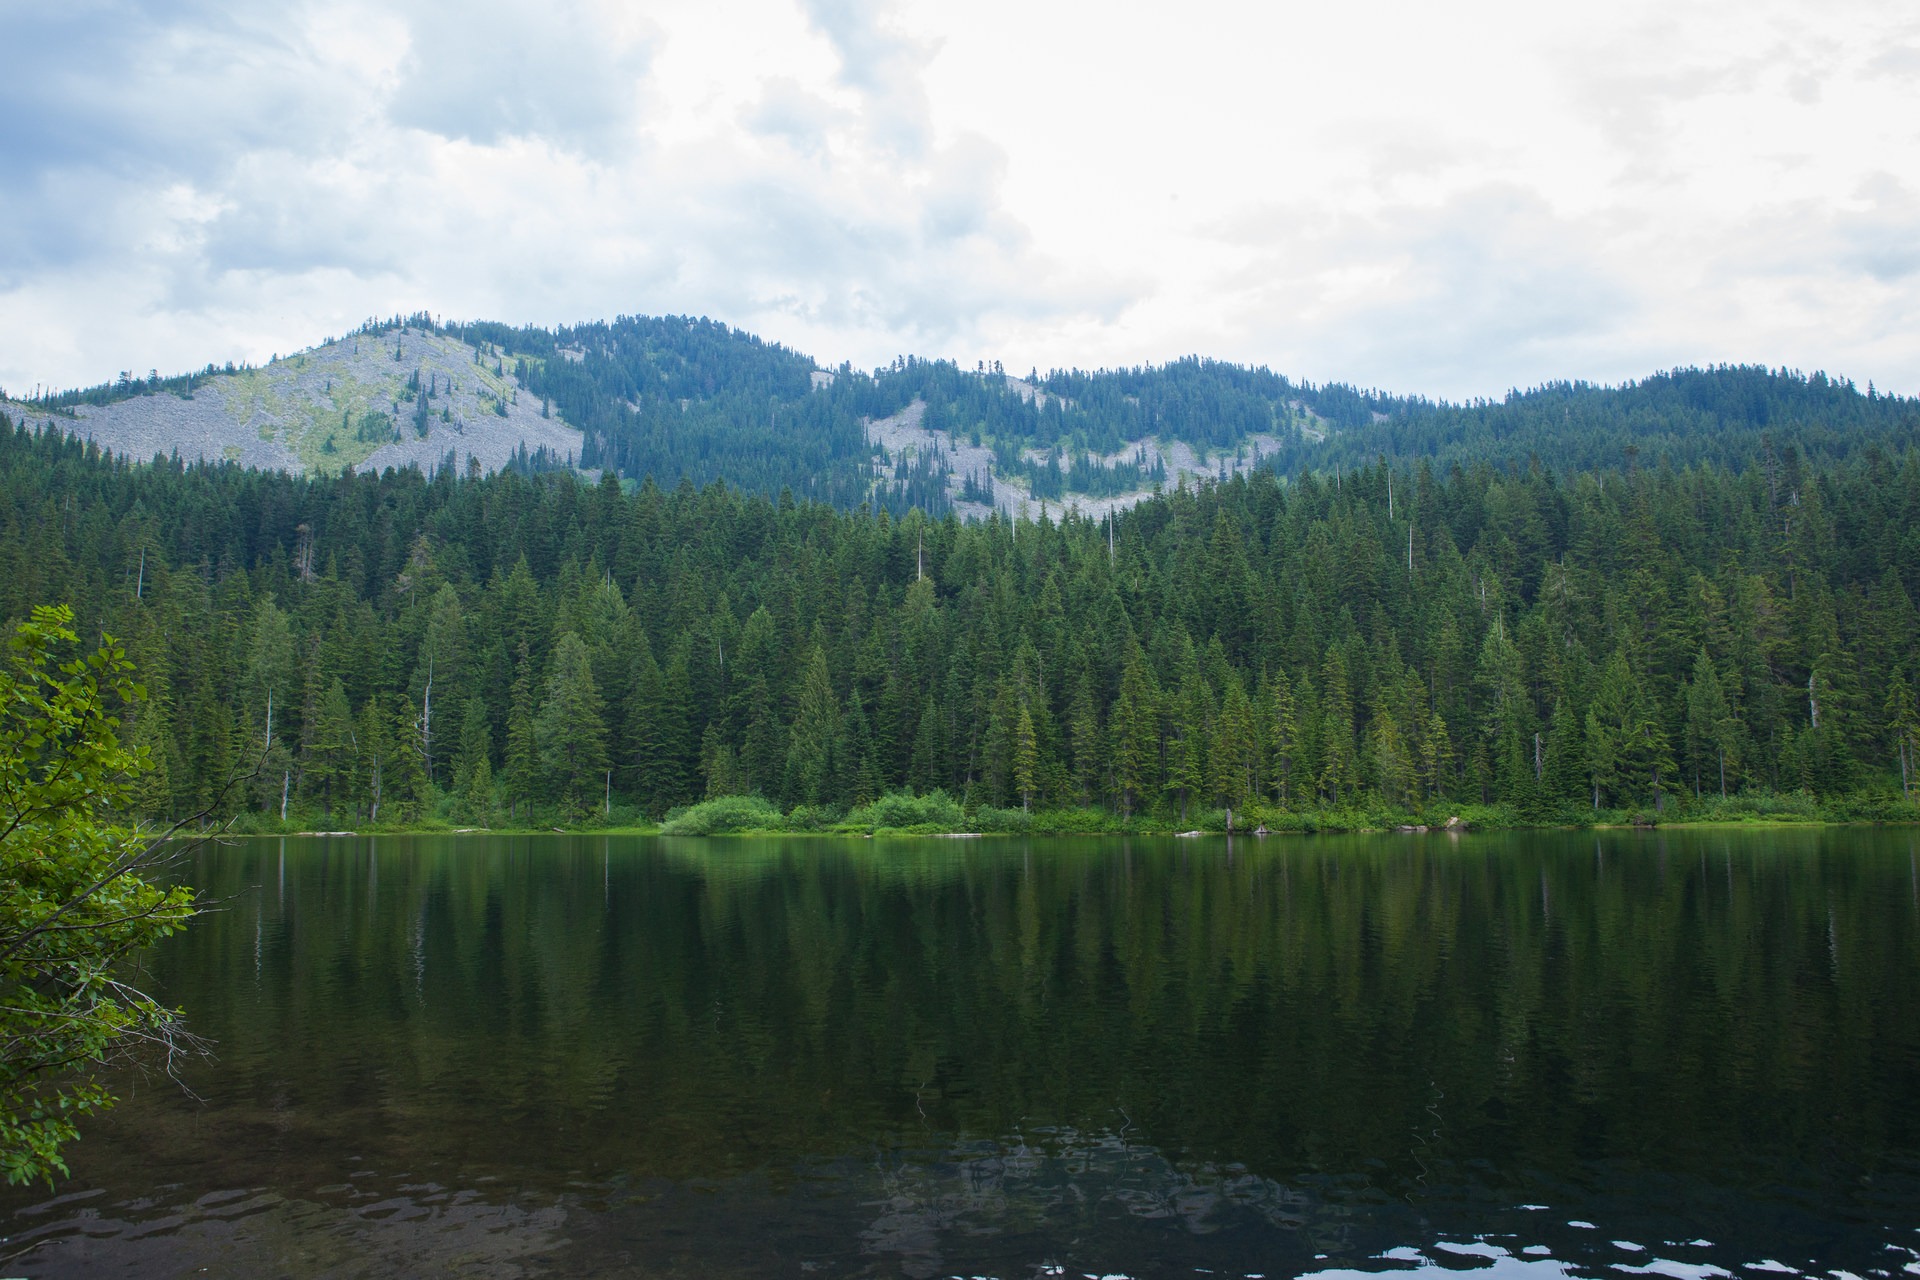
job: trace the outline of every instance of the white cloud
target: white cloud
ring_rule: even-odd
[[[591,153],[617,152],[630,136],[652,41],[609,32],[596,6],[575,0],[534,5],[506,0],[413,0],[396,10],[406,24],[405,53],[387,109],[392,124],[426,130],[447,138],[490,144],[515,136],[539,136],[554,144]]]
[[[868,103],[871,130],[875,138],[902,156],[918,157],[930,143],[929,109],[922,77],[932,49],[890,26],[885,6],[870,0],[801,0],[812,26],[829,38],[839,62],[838,81],[860,93]]]
[[[1636,319],[1634,298],[1608,274],[1600,247],[1607,230],[1593,219],[1558,214],[1532,191],[1495,183],[1433,204],[1398,204],[1361,217],[1321,212],[1311,217],[1288,205],[1222,229],[1221,236],[1252,249],[1231,277],[1214,282],[1228,325],[1256,335],[1285,353],[1287,366],[1372,385],[1390,368],[1400,390],[1460,386],[1464,370],[1478,375],[1490,350],[1498,350],[1517,385],[1558,377]]]
[[[59,7],[0,0],[12,73],[0,91],[0,386],[96,382],[120,369],[264,358],[393,310],[550,323],[636,312],[708,313],[836,362],[880,363],[903,351],[1030,364],[1119,364],[1197,351],[1396,390],[1471,396],[1558,376],[1616,379],[1683,362],[1728,359],[1824,368],[1920,392],[1920,233],[1920,17],[1882,0],[1709,0],[1682,8],[1640,0],[1580,11],[1494,0],[1439,7],[1397,1],[1077,5],[985,0],[961,10],[923,0],[744,0],[739,5],[317,0],[264,9],[234,0],[73,0]]]

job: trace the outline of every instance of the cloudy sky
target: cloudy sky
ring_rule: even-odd
[[[548,324],[631,313],[710,314],[828,362],[872,366],[905,352],[1046,368],[1158,361],[1194,352],[1265,364],[1295,376],[1460,398],[1568,376],[1614,381],[1678,364],[1741,360],[1827,371],[1920,393],[1920,10],[1908,0],[1628,0],[1581,6],[1484,0],[1270,0],[1266,3],[863,0],[281,0],[0,0],[0,386],[12,393],[287,351],[394,311]]]

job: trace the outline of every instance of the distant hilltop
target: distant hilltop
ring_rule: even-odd
[[[428,471],[447,462],[497,471],[518,455],[536,455],[570,465],[579,455],[583,435],[556,416],[538,396],[526,394],[501,353],[450,334],[404,324],[357,333],[257,367],[217,368],[166,380],[125,378],[113,385],[4,409],[19,422],[49,423],[135,461],[165,456],[297,472],[416,466]]]
[[[1338,474],[1383,459],[1406,465],[1540,467],[1559,471],[1712,463],[1790,473],[1800,460],[1840,458],[1858,449],[1920,443],[1920,403],[1828,376],[1752,366],[1677,369],[1614,387],[1564,381],[1464,405],[1291,379],[1266,369],[1189,356],[1160,366],[1015,375],[996,365],[903,357],[875,371],[823,367],[808,356],[707,318],[630,316],[555,329],[437,321],[425,314],[369,323],[353,334],[257,367],[208,367],[189,376],[134,378],[0,406],[16,422],[59,428],[136,461],[159,455],[305,473],[393,467],[613,471],[633,482],[712,484],[897,513],[1100,516],[1182,483],[1225,480],[1254,468]]]

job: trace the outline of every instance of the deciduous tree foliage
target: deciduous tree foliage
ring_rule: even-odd
[[[120,716],[140,713],[143,693],[121,648],[109,638],[87,657],[69,657],[79,644],[67,609],[42,607],[14,629],[0,674],[0,1168],[10,1184],[66,1172],[59,1148],[77,1135],[76,1121],[114,1101],[94,1071],[129,1043],[158,1042],[171,1051],[181,1040],[176,1012],[162,1007],[129,983],[123,964],[130,954],[181,927],[195,912],[191,890],[152,883],[156,846],[112,820],[142,797],[133,784],[147,766],[151,742],[129,749],[119,744]]]

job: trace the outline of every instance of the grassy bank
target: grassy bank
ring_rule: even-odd
[[[357,834],[549,833],[670,835],[795,834],[850,836],[988,834],[1031,835],[1162,835],[1192,832],[1345,833],[1454,828],[1505,830],[1534,828],[1761,827],[1872,823],[1920,823],[1920,806],[1893,796],[1861,795],[1819,798],[1807,793],[1750,792],[1725,798],[1680,798],[1663,810],[1582,809],[1524,812],[1511,806],[1440,802],[1419,806],[1376,805],[1304,809],[1254,805],[1230,814],[1224,809],[1192,809],[1185,815],[1165,807],[1130,816],[1095,807],[1020,809],[965,804],[941,791],[924,794],[894,793],[848,810],[803,805],[785,811],[759,796],[725,796],[673,810],[656,823],[633,809],[621,807],[581,817],[539,812],[485,825],[439,817],[379,824],[349,823],[317,814],[290,814],[287,821],[260,814],[240,814],[229,829],[235,834],[301,834],[351,831]]]

